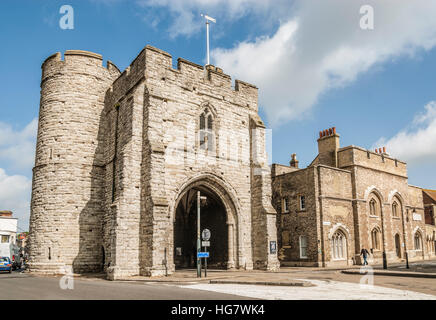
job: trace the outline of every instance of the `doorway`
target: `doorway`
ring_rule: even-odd
[[[218,195],[208,188],[203,186],[197,186],[188,190],[182,197],[177,205],[176,209],[174,225],[174,262],[176,269],[196,267],[197,237],[197,192],[199,191],[202,197],[206,198],[200,202],[200,230],[209,229],[211,232],[210,243],[210,247],[207,248],[210,254],[210,258],[208,258],[208,266],[212,268],[223,269],[227,269],[228,257],[228,233],[226,208]]]
[[[401,258],[401,243],[399,234],[397,233],[395,236],[395,242],[396,254],[398,258]]]

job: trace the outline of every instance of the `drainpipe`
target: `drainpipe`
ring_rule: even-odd
[[[320,173],[320,168],[321,167],[317,166],[317,172],[318,178],[317,176],[318,182],[318,195],[320,210],[319,209],[320,215],[320,223],[321,243],[321,251],[322,263],[322,267],[325,267],[325,249],[323,223],[323,218],[322,193]]]
[[[409,269],[409,265],[408,256],[406,240],[406,229],[404,215],[404,211],[402,206],[401,208],[402,216],[402,220],[403,234],[404,248],[406,263],[406,268]]]
[[[387,263],[386,250],[386,246],[385,231],[384,220],[383,205],[380,206],[381,215],[382,233],[383,251],[383,269],[387,269]]]

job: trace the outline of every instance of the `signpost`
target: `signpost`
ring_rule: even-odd
[[[205,200],[208,199],[204,196],[201,196],[199,189],[197,192],[197,277],[201,277],[201,259],[200,254],[201,249],[200,230],[200,214],[201,200]]]
[[[207,252],[207,249],[210,245],[210,241],[211,233],[209,229],[204,229],[202,232],[202,245],[204,248],[205,254],[204,259],[205,257],[205,277],[207,277],[207,259],[209,256],[209,252]]]
[[[197,276],[201,278],[201,260],[199,256],[198,255],[199,254],[201,249],[200,236],[200,195],[200,191],[197,191]]]

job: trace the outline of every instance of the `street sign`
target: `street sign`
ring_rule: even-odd
[[[277,245],[276,241],[270,241],[270,254],[276,254],[277,246]]]
[[[198,252],[197,255],[198,258],[209,258],[209,252]]]
[[[211,233],[209,229],[204,229],[202,232],[202,240],[207,241],[210,239],[211,235]]]
[[[202,241],[202,246],[205,247],[210,247],[210,241]]]

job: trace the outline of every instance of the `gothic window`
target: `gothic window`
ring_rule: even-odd
[[[392,214],[394,217],[398,217],[398,206],[397,202],[394,202],[392,205]]]
[[[375,199],[371,199],[369,204],[370,210],[370,214],[371,216],[375,216],[379,215],[377,213],[377,203]]]
[[[418,232],[416,232],[414,238],[415,251],[416,250],[422,250],[422,241],[421,234]]]
[[[307,237],[305,236],[300,236],[299,240],[300,250],[300,258],[307,258]]]
[[[212,113],[207,109],[205,109],[203,113],[200,116],[199,134],[200,148],[206,150],[214,150],[214,143],[215,145],[214,136],[213,130],[214,128],[214,119]]]
[[[347,245],[346,238],[345,234],[341,231],[337,230],[332,237],[331,241],[332,255],[333,260],[339,260],[346,259],[347,255]]]
[[[374,228],[371,233],[372,244],[372,248],[376,250],[380,250],[380,232],[378,228]]]

